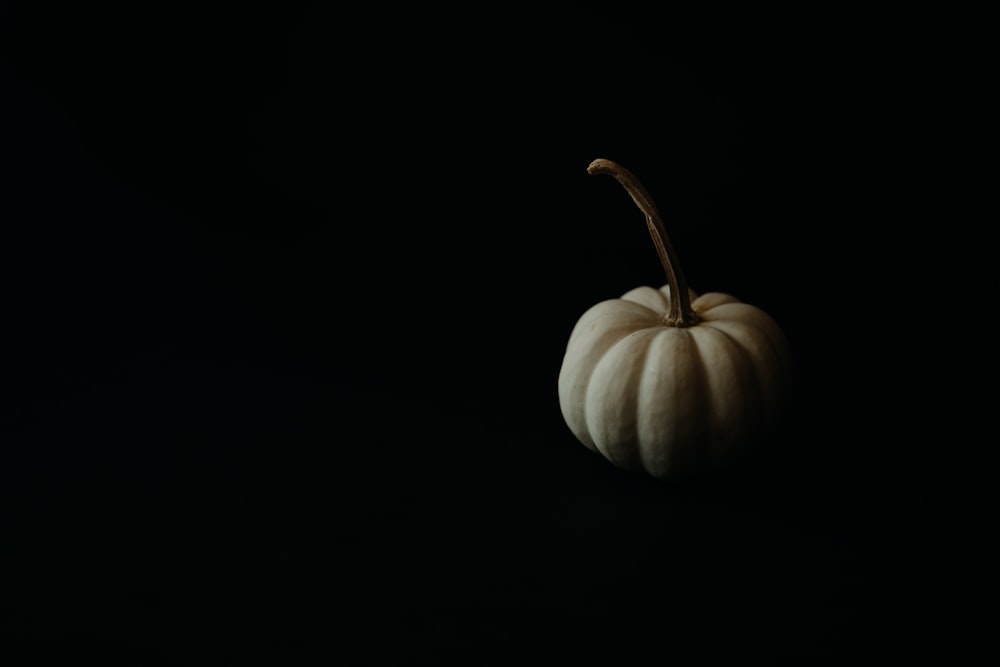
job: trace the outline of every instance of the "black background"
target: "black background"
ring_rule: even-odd
[[[159,3],[5,4],[0,12],[3,340],[0,421],[4,640],[9,645],[183,665],[209,651],[288,654],[305,648],[355,664],[504,663],[517,656],[616,657],[628,664],[683,655],[752,657],[959,654],[982,649],[992,627],[976,605],[989,599],[995,443],[973,426],[991,403],[986,313],[975,254],[987,219],[968,206],[983,182],[972,165],[986,154],[978,132],[983,87],[973,17],[811,13],[690,15],[623,4],[337,9],[333,3],[254,5]],[[789,334],[796,357],[796,393],[779,437],[738,470],[667,486],[619,471],[575,442],[559,415],[555,384],[569,331],[590,304],[664,279],[640,214],[617,183],[584,172],[594,157],[612,158],[635,172],[655,197],[695,290],[729,292],[772,313]]]

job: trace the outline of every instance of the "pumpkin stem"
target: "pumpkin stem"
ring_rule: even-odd
[[[610,160],[599,158],[592,161],[587,169],[589,175],[605,174],[611,176],[623,186],[646,217],[647,226],[665,272],[671,295],[669,310],[664,319],[669,326],[690,326],[698,322],[698,318],[692,307],[688,287],[675,252],[666,232],[659,213],[650,195],[639,181],[629,170]]]

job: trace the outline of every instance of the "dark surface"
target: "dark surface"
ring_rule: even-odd
[[[990,402],[986,334],[955,321],[976,281],[949,248],[976,244],[962,206],[977,182],[963,170],[977,97],[974,39],[959,40],[940,18],[798,16],[792,30],[768,16],[690,17],[587,2],[529,11],[378,10],[345,14],[306,5],[63,8],[8,2],[0,12],[3,339],[0,420],[3,641],[7,647],[183,665],[214,652],[283,655],[309,649],[350,664],[489,663],[545,654],[571,661],[616,656],[622,665],[683,655],[832,658],[991,651],[992,534],[996,462],[992,433],[973,426]],[[773,446],[728,474],[667,486],[618,471],[574,441],[559,415],[555,383],[569,330],[589,305],[664,278],[639,213],[616,183],[584,173],[593,157],[614,158],[639,175],[658,202],[694,289],[729,292],[770,312],[787,329],[795,354],[798,390]]]

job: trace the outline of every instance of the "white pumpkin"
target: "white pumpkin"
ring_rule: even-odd
[[[722,468],[738,461],[751,447],[773,436],[788,398],[792,371],[790,347],[784,332],[769,314],[728,294],[713,291],[699,296],[687,286],[658,213],[647,192],[629,171],[609,160],[598,159],[587,168],[590,174],[609,174],[621,183],[643,212],[669,281],[662,288],[638,287],[617,298],[597,303],[583,314],[571,332],[558,379],[559,402],[566,424],[579,441],[620,468],[645,472],[660,480],[683,478],[701,470]]]

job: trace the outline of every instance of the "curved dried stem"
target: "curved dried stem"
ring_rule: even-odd
[[[587,169],[588,174],[594,175],[603,174],[611,176],[623,186],[646,217],[647,226],[665,272],[671,295],[669,309],[664,321],[671,326],[690,326],[698,322],[698,318],[692,307],[687,283],[685,279],[678,259],[670,241],[657,208],[651,197],[639,180],[628,170],[614,161],[599,158],[592,161]]]

